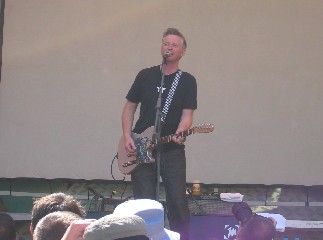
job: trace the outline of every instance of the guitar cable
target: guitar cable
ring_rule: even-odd
[[[110,167],[110,173],[112,177],[113,180],[116,180],[113,174],[113,165],[115,160],[118,159],[118,153],[115,153],[117,154],[113,157]],[[120,181],[124,181],[126,177],[126,175],[124,175],[123,179]]]
[[[116,154],[112,160],[112,162],[110,166],[110,172],[113,179],[113,180],[117,181],[119,180],[116,180],[113,174],[113,165],[115,160],[118,159],[118,153],[116,153]],[[122,191],[121,195],[121,199],[123,199],[125,192],[128,186],[127,180],[126,182],[125,180],[126,176],[124,173],[124,176],[122,180],[120,180],[118,181],[123,181],[125,184],[124,189]],[[116,194],[116,191],[112,191],[113,196],[114,195]],[[128,199],[131,197],[126,198]],[[111,199],[112,197],[112,196],[111,194]]]

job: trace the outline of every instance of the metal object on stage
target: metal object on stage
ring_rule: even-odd
[[[122,199],[116,198],[103,198],[101,204],[101,211],[107,212],[109,213],[113,213],[114,209],[120,204],[130,199],[126,198]]]

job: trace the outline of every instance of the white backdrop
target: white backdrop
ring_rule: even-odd
[[[0,177],[18,177],[64,178],[85,179],[111,179],[110,168],[121,133],[121,113],[126,94],[136,74],[141,68],[159,64],[161,36],[166,27],[178,27],[188,40],[188,49],[181,66],[182,70],[192,73],[198,79],[198,109],[195,114],[194,125],[200,123],[215,123],[215,133],[190,136],[187,141],[187,182],[198,179],[205,183],[301,184],[306,185],[323,184],[322,172],[323,168],[323,56],[322,52],[323,32],[323,0],[272,0],[268,1],[248,0],[238,1],[216,0],[203,1],[187,0],[172,1],[128,0],[117,1],[93,0],[52,0],[48,1],[36,0],[23,1],[11,0],[6,2],[4,28],[2,79],[0,85],[0,156],[1,160]],[[123,178],[114,163],[113,171],[117,179]]]

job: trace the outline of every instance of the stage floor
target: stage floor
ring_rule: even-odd
[[[298,237],[301,239],[323,240],[323,186],[266,185],[236,185],[214,184],[206,184],[202,186],[202,193],[210,194],[206,196],[215,196],[214,191],[220,193],[225,192],[236,193],[240,193],[244,195],[244,201],[248,202],[254,212],[259,212],[278,213],[284,216],[287,220],[285,232],[279,235],[280,239],[294,239]],[[90,181],[82,180],[60,179],[51,180],[43,179],[0,179],[0,211],[5,211],[10,213],[17,221],[19,232],[20,240],[26,240],[30,239],[28,225],[33,199],[55,192],[64,192],[72,195],[79,199],[89,213],[102,214],[111,210],[111,206],[101,199],[95,202],[94,194],[97,193],[104,196],[106,200],[125,200],[132,197],[132,191],[130,182],[103,180],[94,180]],[[190,209],[194,223],[190,228],[194,228],[197,219],[210,222],[208,218],[215,219],[229,219],[231,214],[229,205],[220,209],[216,204],[216,200],[198,200],[206,202],[215,207],[210,209],[198,218],[199,213],[196,205],[194,201],[190,198]],[[161,182],[160,193],[160,199],[162,202],[165,198],[165,193]],[[187,182],[187,187],[191,188],[192,184]],[[287,227],[289,223],[292,228]]]

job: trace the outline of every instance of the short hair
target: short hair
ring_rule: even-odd
[[[243,240],[271,240],[275,238],[275,234],[276,232],[275,227],[272,221],[268,218],[258,215],[254,215],[254,217],[253,217],[242,226],[240,227],[239,236],[240,237],[236,239]]]
[[[54,193],[40,198],[35,200],[32,210],[31,225],[32,229],[35,229],[36,226],[39,221],[45,216],[50,213],[56,212],[59,211],[68,211],[76,214],[83,218],[85,217],[85,210],[78,200],[76,200],[73,196],[63,193],[59,192],[61,193]]]
[[[6,213],[0,212],[0,240],[15,240],[16,238],[16,228],[15,223],[13,219],[10,215]]]
[[[174,28],[168,28],[163,34],[163,38],[162,38],[163,40],[166,36],[171,35],[175,35],[181,38],[182,40],[183,48],[185,49],[187,48],[187,44],[186,40],[184,36],[178,29]]]
[[[82,219],[80,216],[74,213],[66,211],[58,211],[49,214],[42,218],[37,224],[33,234],[33,239],[36,240],[60,240],[64,235],[67,229],[74,220],[78,220]]]

